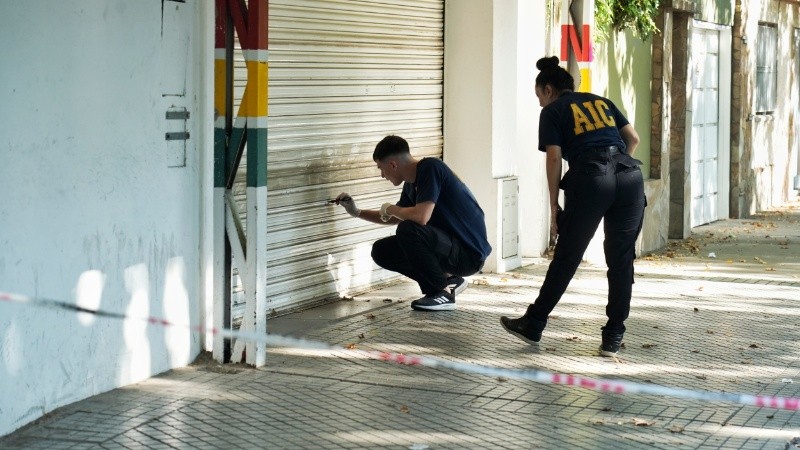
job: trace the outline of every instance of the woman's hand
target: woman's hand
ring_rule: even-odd
[[[550,236],[549,243],[551,248],[554,247],[557,241],[558,233],[558,218],[560,214],[561,210],[560,206],[557,204],[555,205],[551,205],[550,212]]]

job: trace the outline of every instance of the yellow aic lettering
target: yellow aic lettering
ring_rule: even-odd
[[[589,119],[576,103],[573,103],[570,105],[572,110],[575,125],[574,129],[574,133],[576,136],[581,134],[587,131],[591,131],[595,130],[595,126],[591,123]]]
[[[614,118],[607,115],[606,112],[610,111],[609,106],[602,100],[596,100],[595,104],[603,121],[606,125],[611,126],[616,126]]]
[[[616,125],[613,116],[609,116],[610,109],[606,102],[598,99],[593,102],[589,101],[583,102],[580,106],[574,102],[570,105],[572,110],[575,125],[574,132],[576,136],[585,132],[603,128],[607,126],[612,127]]]

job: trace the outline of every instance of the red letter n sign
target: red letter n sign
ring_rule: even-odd
[[[581,42],[579,42],[576,27],[573,25],[561,25],[561,55],[560,59],[563,61],[568,61],[568,52],[570,45],[578,62],[591,62],[593,58],[590,34],[590,25],[582,25]]]

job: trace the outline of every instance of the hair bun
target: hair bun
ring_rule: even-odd
[[[541,71],[558,67],[559,62],[559,58],[556,56],[552,56],[548,57],[545,57],[538,60],[536,64],[537,69]]]

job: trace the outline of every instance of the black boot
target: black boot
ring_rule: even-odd
[[[514,319],[504,316],[500,318],[501,324],[505,330],[530,344],[538,343],[541,339],[542,332],[545,327],[547,322],[534,319],[530,313],[532,304],[521,318]]]
[[[617,355],[621,347],[622,342],[625,329],[624,325],[620,325],[612,326],[607,324],[607,325],[601,328],[602,332],[602,342],[599,350],[601,356],[613,357]]]

